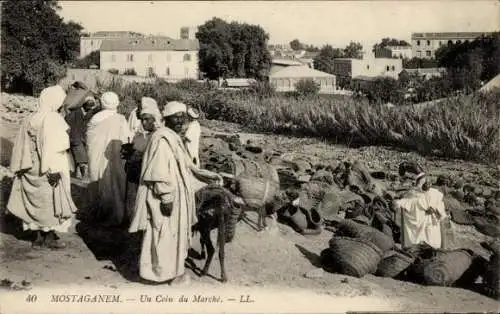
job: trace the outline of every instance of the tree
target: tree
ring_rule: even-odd
[[[290,43],[289,42],[291,48],[294,50],[300,50],[304,49],[304,45],[297,39],[292,40]]]
[[[296,83],[295,87],[296,91],[299,96],[305,96],[305,97],[317,95],[320,90],[320,87],[318,83],[317,83],[312,79],[301,79]]]
[[[467,42],[445,45],[436,51],[436,58],[440,66],[445,67],[452,72],[469,71],[471,75],[471,78],[475,78],[483,80],[490,80],[500,72],[500,31],[487,36],[482,36],[471,42]]]
[[[383,38],[381,42],[374,45],[372,49],[372,52],[375,52],[376,50],[384,48],[388,46],[410,46],[410,44],[404,40],[400,40],[392,38]]]
[[[92,52],[88,55],[81,59],[76,60],[74,64],[75,68],[82,68],[87,69],[91,67],[89,66],[95,65],[100,68],[100,51],[98,50]]]
[[[363,47],[360,43],[351,41],[344,49],[344,57],[346,58],[350,58],[361,59],[363,56]]]
[[[327,73],[333,74],[333,63],[335,58],[339,58],[343,57],[343,53],[341,49],[334,48],[330,45],[326,45],[321,48],[318,55],[313,59],[314,68]]]
[[[267,76],[271,63],[271,57],[267,48],[267,42],[270,36],[258,25],[241,24],[236,22],[228,23],[219,18],[214,18],[199,26],[196,36],[200,43],[199,60],[200,71],[206,73],[207,77],[211,79],[217,79],[221,77],[246,77],[255,78],[260,80]]]
[[[1,41],[2,47],[1,56],[2,62],[1,67],[2,71],[1,82],[3,88],[9,91],[22,92],[29,94],[35,94],[48,85],[53,84],[65,75],[65,66],[77,57],[79,49],[79,39],[82,28],[79,24],[73,22],[65,23],[57,13],[60,8],[55,1],[45,1],[41,0],[25,1],[7,0],[2,2]]]
[[[397,80],[389,77],[378,77],[369,86],[361,90],[365,93],[370,103],[374,103],[381,104],[389,102],[396,104],[400,104],[404,98],[404,93],[399,84]]]

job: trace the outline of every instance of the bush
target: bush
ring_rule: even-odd
[[[201,110],[208,119],[217,119],[251,126],[253,130],[281,134],[315,137],[345,144],[368,145],[385,145],[410,149],[426,155],[481,161],[497,162],[500,157],[500,148],[497,144],[500,128],[498,122],[500,109],[499,94],[495,93],[453,97],[441,103],[424,107],[412,106],[401,106],[389,109],[379,105],[367,106],[365,101],[348,98],[321,97],[296,99],[278,95],[264,98],[252,93],[237,91],[205,90],[201,92],[181,89],[172,84],[129,83],[125,85],[121,80],[113,80],[104,88],[115,92],[126,102],[139,101],[141,96],[149,96],[155,98],[161,107],[169,100],[180,100]]]
[[[116,69],[112,68],[114,69],[109,69],[108,72],[115,75],[119,74],[119,70],[117,69]]]
[[[176,83],[176,86],[181,89],[188,90],[196,89],[197,90],[204,88],[204,84],[197,81],[198,80],[192,79],[183,79]]]
[[[137,74],[135,70],[136,69],[130,68],[128,69],[126,69],[123,74],[123,75],[136,76]]]
[[[317,83],[312,79],[300,79],[295,86],[296,91],[298,95],[303,96],[311,96],[316,95],[319,93],[320,89],[320,85]]]

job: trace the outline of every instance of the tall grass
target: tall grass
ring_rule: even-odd
[[[338,143],[353,145],[384,145],[404,148],[416,151],[422,154],[484,162],[497,162],[500,157],[500,129],[499,125],[500,113],[500,93],[480,94],[451,98],[437,105],[420,108],[409,106],[389,108],[382,106],[370,105],[363,101],[347,98],[340,100],[333,97],[300,98],[277,96],[263,97],[257,93],[213,90],[203,85],[189,84],[188,88],[182,85],[170,84],[159,81],[155,83],[134,83],[126,85],[117,79],[100,88],[117,92],[122,100],[122,112],[127,115],[143,95],[155,98],[161,106],[170,100],[180,100],[202,111],[207,119],[214,119],[243,124],[256,131],[270,132],[281,134],[316,137]]]

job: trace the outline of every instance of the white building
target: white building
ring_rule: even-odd
[[[437,33],[412,33],[412,50],[413,57],[424,58],[434,58],[436,50],[438,50],[441,46],[454,43],[453,44],[471,41],[483,35],[488,35],[491,33],[471,32],[441,32]]]
[[[397,80],[399,74],[403,68],[401,59],[389,58],[380,58],[366,57],[362,59],[340,58],[334,59],[333,71],[337,78],[341,78],[349,80],[358,76],[375,77],[381,76],[386,77],[391,77]]]
[[[313,69],[312,69],[306,65],[293,65],[284,68],[270,75],[269,78],[271,84],[277,92],[283,92],[296,91],[295,86],[300,80],[307,79],[313,79],[320,87],[319,93],[326,94],[333,94],[336,90],[336,79],[334,75]]]
[[[125,31],[101,31],[88,35],[90,36],[84,36],[80,37],[80,58],[83,58],[91,53],[100,49],[101,45],[104,40],[126,38],[131,38],[142,37],[142,35],[133,32]]]
[[[142,38],[134,38],[110,40],[103,41],[100,50],[100,63],[101,69],[106,70],[116,69],[121,74],[132,69],[136,72],[138,76],[151,76],[155,75],[168,80],[179,80],[187,78],[194,79],[198,79],[198,60],[199,42],[195,39],[174,39],[167,37],[144,37]]]
[[[409,45],[405,46],[388,46],[381,48],[377,49],[375,52],[375,56],[378,58],[394,58],[411,59],[412,57],[412,47]]]

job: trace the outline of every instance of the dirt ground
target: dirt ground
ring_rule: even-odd
[[[258,232],[249,224],[242,221],[237,226],[235,239],[226,246],[226,265],[229,282],[224,285],[216,280],[220,275],[218,259],[216,254],[208,277],[198,277],[195,271],[189,270],[192,281],[190,289],[208,289],[212,291],[252,289],[271,295],[275,292],[299,292],[302,297],[311,300],[301,305],[294,305],[297,300],[281,301],[294,308],[261,307],[252,311],[281,312],[341,312],[361,309],[360,305],[372,300],[371,306],[363,310],[389,310],[409,312],[499,312],[499,302],[475,292],[458,288],[430,287],[369,275],[361,279],[324,272],[319,266],[319,253],[327,246],[332,234],[327,230],[316,236],[303,236],[296,233],[290,228],[279,224],[263,232]],[[29,242],[24,238],[15,222],[4,217],[0,237],[1,257],[0,278],[18,282],[25,280],[34,288],[47,288],[60,286],[110,288],[119,290],[129,288],[140,289],[151,286],[140,281],[137,274],[137,261],[140,250],[140,237],[118,230],[107,230],[97,229],[75,219],[73,231],[62,236],[68,244],[67,249],[59,251],[41,250],[32,250]],[[477,182],[498,182],[498,168],[468,162],[423,158],[417,154],[378,147],[354,148],[332,145],[309,139],[294,139],[281,136],[241,133],[242,138],[264,146],[276,147],[285,152],[314,154],[321,162],[330,163],[348,159],[358,158],[374,170],[388,168],[394,172],[402,160],[418,160],[433,176],[442,173],[461,173],[464,177]],[[2,138],[2,165],[6,166],[10,154],[7,150],[18,127],[14,124],[2,121],[0,127]],[[212,131],[225,132],[241,132],[239,126],[211,121],[203,123]],[[469,229],[456,227],[457,239],[468,239],[472,246],[482,236]],[[83,191],[77,186],[72,187],[77,203]],[[158,291],[169,291],[169,286],[153,286]],[[341,307],[339,301],[349,299],[349,306]],[[255,213],[248,213],[249,220],[257,221]],[[0,202],[0,210],[4,212],[6,199]],[[198,267],[202,266],[202,261],[194,261]],[[316,300],[326,302],[321,305]]]

